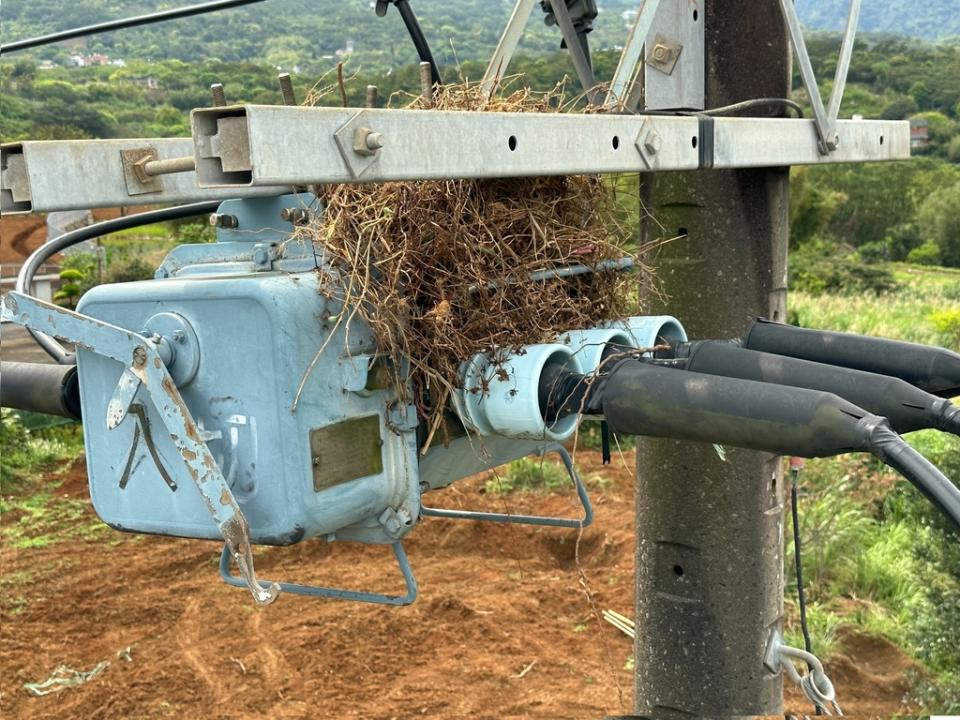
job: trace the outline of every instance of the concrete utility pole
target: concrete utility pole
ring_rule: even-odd
[[[766,672],[761,661],[771,629],[781,627],[783,614],[783,496],[778,457],[727,447],[725,459],[710,445],[643,438],[638,444],[635,713],[649,717],[757,715],[782,715],[782,678]],[[741,335],[754,315],[784,320],[786,307],[786,261],[788,230],[788,172],[787,168],[669,173],[646,176],[641,193],[654,216],[642,231],[646,239],[683,234],[687,236],[663,247],[654,258],[669,301],[652,300],[651,313],[666,311],[681,318],[692,338],[727,338]],[[705,7],[706,59],[706,107],[713,108],[752,98],[789,96],[790,50],[778,5],[747,0],[718,0]],[[760,109],[750,114],[781,114],[781,108]]]

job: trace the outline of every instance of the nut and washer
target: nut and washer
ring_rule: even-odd
[[[239,224],[236,216],[222,213],[214,213],[210,215],[209,221],[211,226],[226,229],[233,229],[237,228]]]
[[[378,150],[384,147],[384,136],[380,133],[374,131],[367,127],[361,127],[354,130],[353,141],[353,149],[355,153],[366,156],[372,156],[376,154]]]

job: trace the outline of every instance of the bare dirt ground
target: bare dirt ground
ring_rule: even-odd
[[[472,717],[596,718],[629,711],[632,705],[631,640],[597,619],[583,591],[575,555],[577,532],[428,518],[406,543],[421,591],[415,605],[399,609],[284,596],[268,608],[255,608],[246,592],[223,585],[217,575],[218,548],[206,542],[123,535],[112,531],[68,533],[68,538],[42,547],[0,547],[3,572],[0,641],[0,710],[5,718]],[[580,540],[579,560],[597,608],[612,608],[629,615],[632,607],[633,537],[633,457],[628,453],[625,463],[602,470],[609,482],[593,492],[597,519]],[[257,557],[261,577],[395,591],[401,587],[386,548],[310,541],[291,548],[263,550]],[[847,632],[840,654],[827,663],[848,714],[888,717],[908,710],[901,704],[909,660],[888,642]],[[434,502],[454,506],[573,514],[573,493],[486,495],[482,478],[456,484]],[[42,698],[29,695],[22,684],[47,679],[59,664],[87,671],[103,659],[111,662],[103,674],[87,683]],[[95,517],[89,504],[82,461],[59,475],[56,501],[82,506],[69,522],[78,527],[92,527]],[[597,453],[578,452],[584,478],[596,478],[601,468]],[[812,712],[800,694],[787,687],[787,709],[800,714]],[[17,513],[10,513],[3,524],[18,523]]]

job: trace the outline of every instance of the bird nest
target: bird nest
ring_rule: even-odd
[[[651,272],[636,259],[635,228],[626,228],[613,183],[596,176],[557,176],[484,180],[478,179],[331,185],[318,189],[326,208],[319,225],[302,230],[341,272],[337,287],[322,287],[321,292],[344,294],[344,323],[358,317],[370,327],[392,371],[398,395],[415,405],[428,430],[424,453],[440,427],[443,441],[447,425],[441,422],[452,394],[461,386],[460,365],[478,353],[487,354],[496,365],[527,344],[554,342],[563,331],[589,327],[633,313],[641,274]],[[486,100],[477,87],[465,83],[436,90],[432,105],[435,109],[522,112],[563,112],[563,90],[536,94],[525,88]],[[626,258],[634,260],[632,272],[604,268]],[[591,271],[558,277],[558,270],[583,265]],[[419,97],[406,105],[429,109]]]

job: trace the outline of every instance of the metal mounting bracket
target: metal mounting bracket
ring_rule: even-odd
[[[560,457],[575,487],[583,512],[583,517],[579,519],[545,516],[454,510],[428,507],[421,504],[421,515],[425,516],[478,521],[486,521],[555,527],[580,528],[589,526],[593,519],[592,505],[584,485],[567,450],[561,444],[546,448],[546,452],[556,452]]]
[[[401,596],[388,595],[379,593],[341,589],[319,586],[312,586],[283,582],[272,584],[285,593],[340,600],[364,602],[383,605],[398,606],[410,605],[417,599],[418,593],[417,584],[402,544],[398,541],[391,545],[406,586],[406,593]],[[225,546],[221,555],[219,568],[221,577],[225,583],[235,587],[245,587],[244,580],[230,573],[230,549]],[[261,587],[268,588],[267,582],[260,582]]]
[[[837,132],[837,120],[851,60],[860,12],[861,0],[850,0],[850,4],[833,86],[826,110],[825,109],[802,33],[802,29],[793,0],[779,0],[796,55],[802,80],[809,96],[818,138],[818,147],[822,155],[826,155],[836,150],[839,145],[840,138]]]
[[[265,587],[258,583],[254,571],[248,523],[166,366],[161,351],[161,344],[136,333],[17,292],[4,295],[0,304],[0,318],[40,331],[57,338],[75,343],[77,347],[116,360],[126,367],[108,408],[107,427],[116,427],[127,416],[138,387],[146,388],[161,419],[226,543],[226,547],[240,568],[246,586],[257,604],[270,604],[281,590],[276,584]]]

